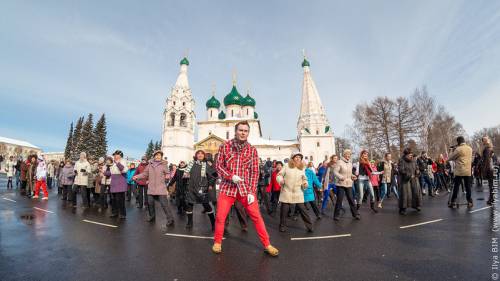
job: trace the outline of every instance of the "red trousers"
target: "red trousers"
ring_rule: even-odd
[[[43,189],[44,195],[46,197],[48,197],[48,194],[46,182],[45,180],[37,180],[35,186],[35,196],[37,196],[39,195],[40,187]]]
[[[214,239],[215,243],[222,243],[223,236],[225,224],[225,221],[230,210],[235,201],[238,200],[242,204],[251,220],[252,220],[260,240],[264,247],[270,246],[269,236],[266,229],[265,224],[261,215],[258,202],[257,200],[250,205],[249,206],[246,197],[241,197],[238,192],[237,197],[231,197],[221,193],[217,201],[217,207],[215,229],[214,235]]]

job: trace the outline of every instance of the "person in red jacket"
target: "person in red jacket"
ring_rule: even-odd
[[[284,164],[280,161],[276,161],[276,168],[273,170],[269,184],[267,187],[266,192],[271,193],[271,206],[269,211],[269,215],[274,215],[277,209],[277,207],[279,199],[281,187],[279,183],[278,183],[276,179],[277,175],[282,168]]]
[[[266,253],[272,256],[277,256],[280,252],[270,244],[269,236],[263,219],[261,215],[258,203],[256,203],[256,192],[259,173],[259,160],[257,149],[247,142],[250,126],[247,121],[240,121],[235,126],[235,138],[224,142],[219,148],[216,164],[217,173],[221,177],[220,194],[217,203],[216,221],[213,246],[212,251],[217,254],[222,252],[222,242],[226,218],[233,204],[238,201],[244,206],[246,212],[253,222],[257,233],[264,247]]]
[[[148,188],[147,185],[148,183],[146,179],[140,179],[136,181],[137,185],[136,194],[136,207],[142,209],[145,205],[147,208],[148,204],[148,199],[147,192]],[[141,158],[141,162],[136,169],[134,176],[140,175],[140,174],[144,172],[148,165],[147,159],[146,155]]]

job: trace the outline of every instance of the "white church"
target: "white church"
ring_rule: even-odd
[[[206,120],[197,122],[194,110],[196,104],[189,86],[188,75],[189,62],[187,58],[183,58],[180,63],[180,72],[165,105],[162,135],[162,150],[171,164],[192,159],[195,151],[200,149],[213,155],[217,152],[221,143],[234,137],[234,127],[236,123],[245,120],[250,124],[249,142],[257,148],[260,159],[282,160],[290,157],[292,153],[299,151],[303,154],[306,161],[311,161],[317,164],[335,153],[335,139],[310,71],[310,64],[305,57],[302,63],[303,77],[301,106],[297,124],[297,136],[291,140],[272,140],[263,138],[260,120],[256,110],[256,101],[247,93],[245,97],[239,93],[234,77],[231,91],[223,98],[223,106],[214,93],[206,103]],[[195,132],[197,128],[197,140],[195,140]]]

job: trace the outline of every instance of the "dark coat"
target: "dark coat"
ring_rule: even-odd
[[[187,202],[192,204],[196,204],[207,203],[215,200],[215,182],[217,178],[217,174],[214,168],[207,164],[206,169],[205,177],[201,177],[201,171],[202,167],[200,164],[194,163],[191,169],[188,184],[186,195]]]
[[[419,171],[416,162],[412,160],[409,160],[403,157],[400,161],[398,166],[399,166],[398,182],[399,182],[398,190],[399,194],[399,209],[405,209],[410,207],[415,208],[421,207],[422,203],[422,195],[418,179],[419,175]]]

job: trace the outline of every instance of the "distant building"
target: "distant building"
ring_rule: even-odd
[[[18,157],[20,156],[26,159],[28,155],[41,153],[42,151],[40,148],[28,142],[20,140],[8,138],[0,136],[0,154],[6,159],[11,156]]]
[[[44,152],[42,154],[47,162],[53,161],[60,162],[60,161],[64,161],[64,152]]]
[[[290,157],[293,152],[301,151],[304,155],[305,160],[317,163],[326,159],[335,152],[335,147],[333,131],[327,118],[316,87],[311,75],[309,62],[304,58],[302,65],[304,74],[303,78],[301,106],[297,124],[297,138],[290,140],[274,140],[263,138],[259,116],[255,110],[256,102],[247,91],[246,96],[242,96],[237,89],[234,76],[231,90],[224,98],[222,104],[215,96],[215,91],[206,103],[206,120],[197,122],[194,112],[195,104],[188,81],[188,71],[189,61],[184,57],[180,63],[180,71],[170,96],[166,101],[163,119],[162,150],[172,164],[192,159],[195,150],[202,150],[213,155],[217,152],[220,145],[226,140],[234,138],[234,126],[241,121],[247,121],[250,126],[250,132],[248,140],[257,150],[260,158],[264,159],[268,158],[282,160]],[[198,140],[195,142],[195,125],[197,125],[197,132]]]

